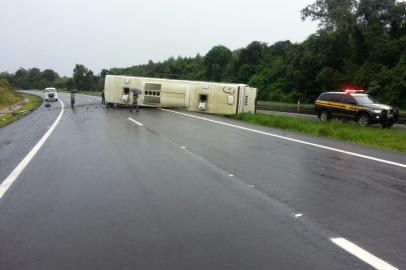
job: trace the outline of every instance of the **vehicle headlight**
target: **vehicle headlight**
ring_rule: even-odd
[[[378,109],[372,111],[377,114],[383,113],[382,112],[382,110]]]

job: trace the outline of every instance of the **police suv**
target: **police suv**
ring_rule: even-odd
[[[318,98],[315,103],[315,109],[318,116],[321,121],[327,121],[333,118],[347,119],[356,121],[361,126],[367,126],[371,124],[381,124],[383,128],[390,127],[397,122],[399,114],[398,110],[390,106],[379,103],[367,94],[363,93],[363,90],[346,90],[343,92],[323,92]]]

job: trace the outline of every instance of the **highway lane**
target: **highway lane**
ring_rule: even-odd
[[[24,155],[30,151],[30,150],[46,131],[56,118],[60,110],[60,104],[56,103],[50,108],[46,108],[42,105],[36,110],[23,117],[18,121],[9,125],[5,128],[0,129],[0,182],[7,177],[8,173],[19,163]]]
[[[186,147],[211,162],[216,166],[230,172],[248,184],[253,185],[270,197],[292,208],[292,212],[301,213],[323,227],[348,238],[369,248],[373,253],[392,260],[400,265],[405,265],[406,252],[404,224],[406,224],[406,169],[325,150],[275,139],[220,125],[165,112],[153,110],[132,117],[143,123],[156,133]],[[272,130],[272,132],[289,137],[336,147],[346,150],[388,159],[406,164],[406,156],[373,149],[297,135],[291,133]],[[252,125],[243,125],[264,131],[270,130]],[[238,121],[227,121],[227,123],[242,125]],[[217,117],[205,116],[211,119],[223,121]],[[125,111],[121,111],[124,117],[131,115]]]
[[[57,128],[0,202],[0,269],[278,269],[371,269],[368,265],[329,242],[330,237],[344,237],[398,267],[405,266],[405,233],[402,226],[405,220],[404,169],[377,163],[275,139],[154,109],[142,110],[137,114],[130,114],[125,110],[107,110],[94,103],[95,98],[80,97],[78,107],[72,111],[68,108]],[[341,144],[340,146],[400,162],[404,161],[405,156]],[[144,125],[140,127],[127,119],[129,116]],[[318,138],[290,135],[320,142]],[[63,100],[67,103],[67,96],[62,94]]]

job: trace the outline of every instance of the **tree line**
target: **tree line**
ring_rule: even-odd
[[[299,44],[284,40],[271,45],[256,40],[245,47],[233,51],[222,45],[215,46],[204,56],[170,58],[162,62],[150,61],[146,64],[123,68],[104,69],[97,75],[83,65],[76,65],[72,78],[60,77],[52,70],[20,69],[14,74],[1,74],[15,86],[27,88],[40,88],[53,82],[56,87],[83,90],[103,90],[103,79],[108,74],[169,78],[178,79],[247,83],[251,86],[258,87],[260,100],[295,102],[299,99],[303,102],[313,102],[322,91],[342,90],[346,88],[361,88],[384,102],[406,108],[406,3],[394,0],[317,0],[313,3],[301,10],[301,18],[305,20],[309,19],[319,23],[318,31]]]
[[[73,76],[71,77],[64,76],[62,77],[57,73],[51,69],[41,70],[37,68],[32,68],[28,69],[20,68],[14,73],[8,73],[6,72],[0,73],[0,78],[6,79],[10,84],[17,88],[24,89],[43,89],[47,87],[55,87],[59,89],[63,89],[70,90],[74,89],[82,91],[100,91],[103,89],[104,79],[107,71],[103,71],[101,74],[95,75],[93,71],[81,64],[77,64],[73,71]]]

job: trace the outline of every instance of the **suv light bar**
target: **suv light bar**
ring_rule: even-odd
[[[361,93],[365,91],[363,90],[359,90],[351,89],[347,89],[343,91],[346,93]]]

